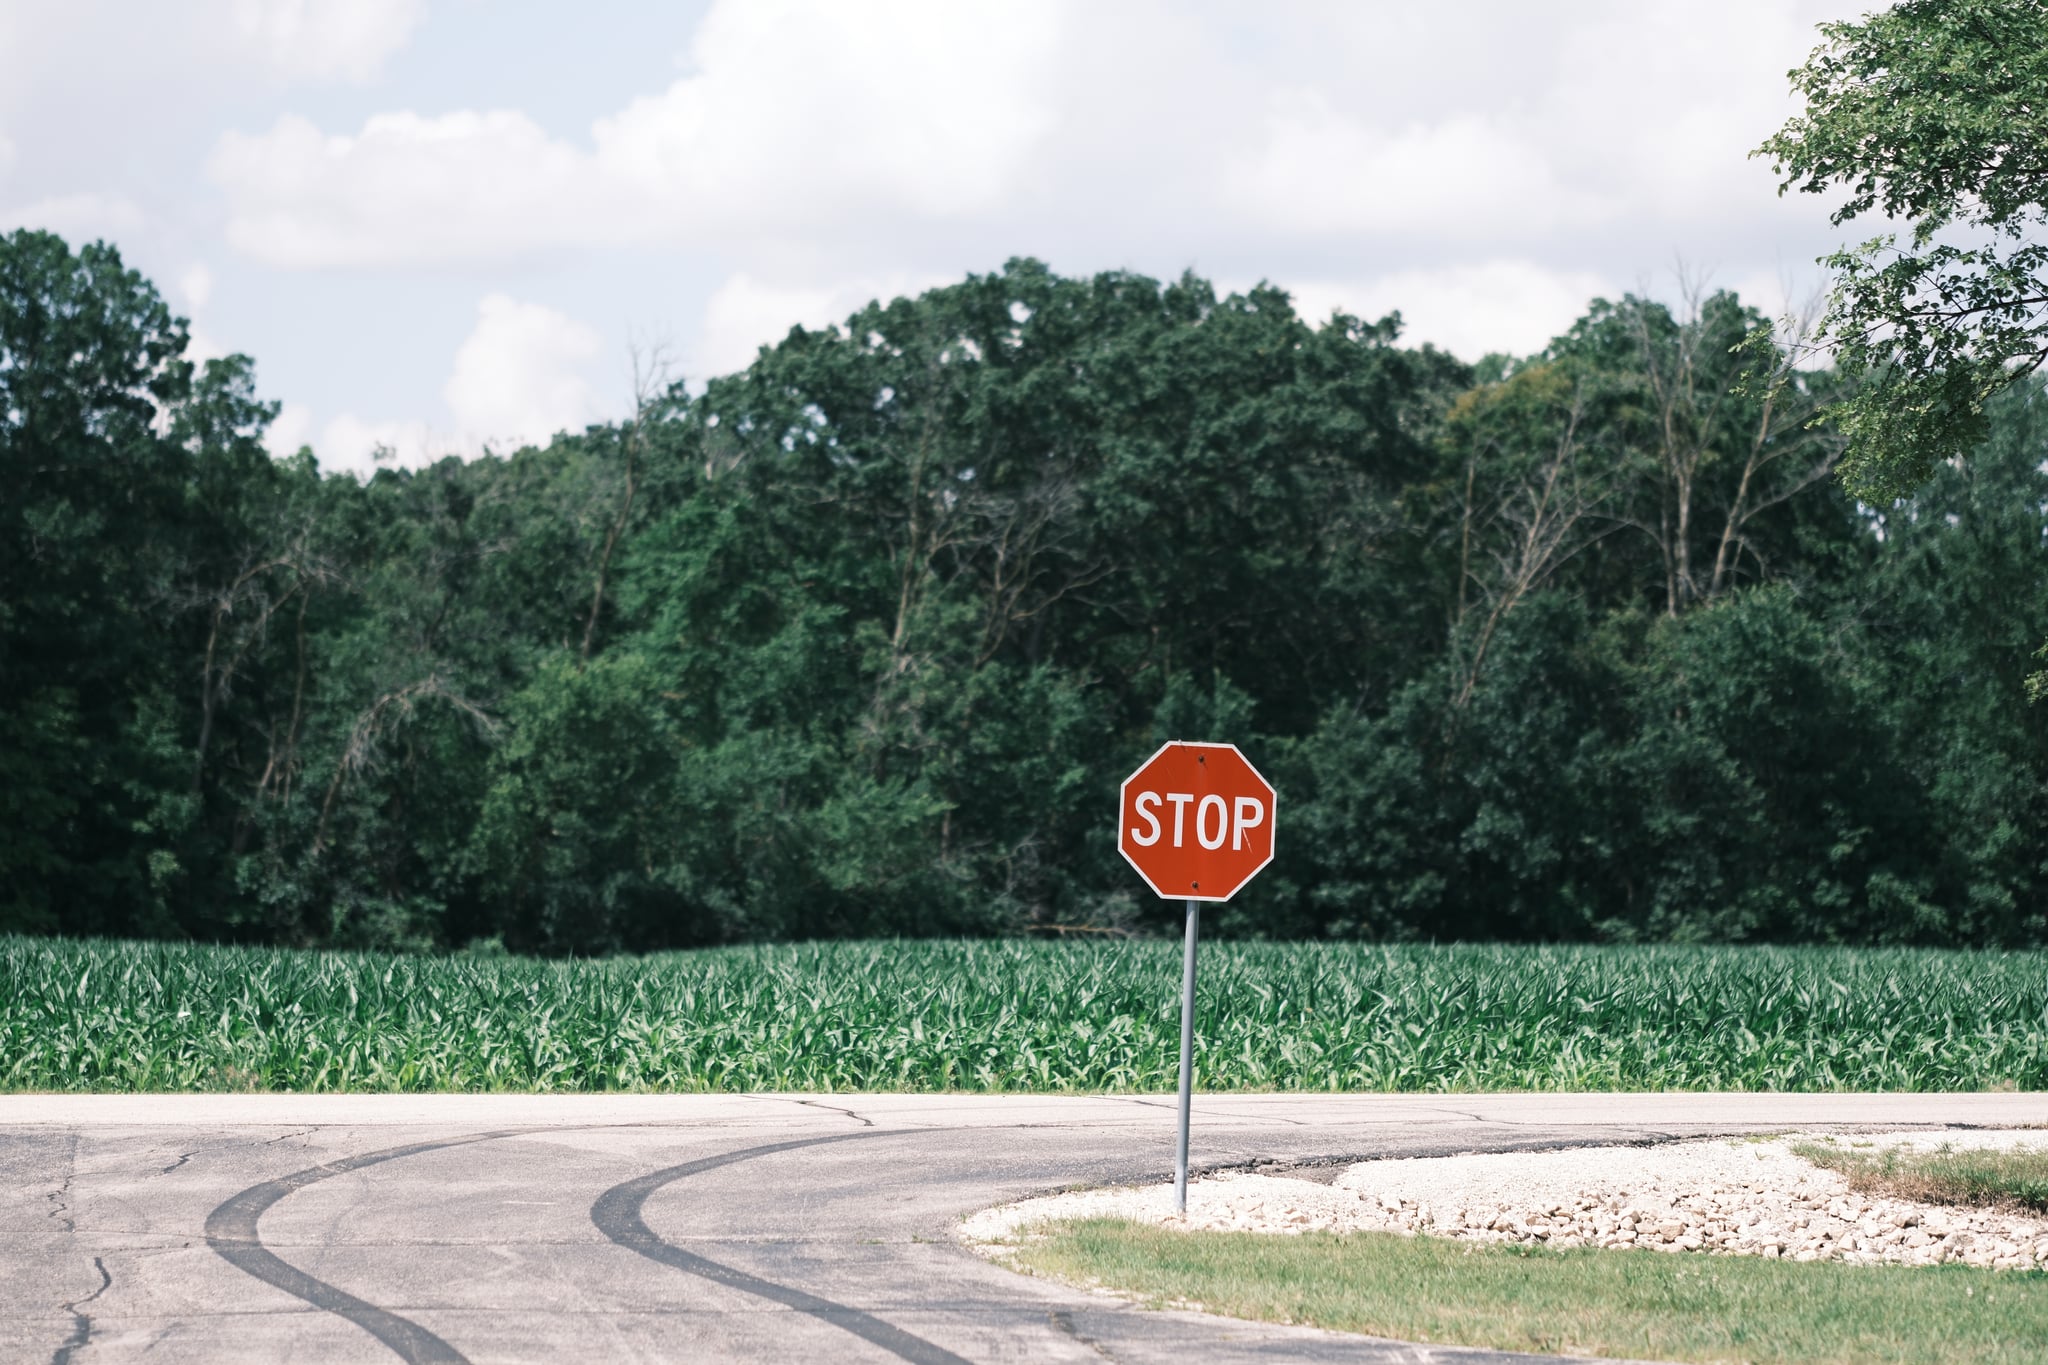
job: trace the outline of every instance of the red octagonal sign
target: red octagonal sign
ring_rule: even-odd
[[[1121,785],[1119,850],[1156,894],[1164,898],[1220,902],[1228,900],[1273,859],[1276,792],[1232,744],[1166,743]]]

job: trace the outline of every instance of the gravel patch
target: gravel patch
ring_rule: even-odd
[[[1874,1264],[1964,1264],[1993,1268],[2048,1268],[2048,1218],[1867,1196],[1850,1191],[1846,1178],[1796,1155],[1793,1145],[1834,1143],[1866,1150],[2040,1146],[2043,1133],[1945,1130],[1845,1136],[1792,1134],[1768,1140],[1715,1140],[1661,1145],[1370,1161],[1351,1166],[1331,1184],[1281,1176],[1232,1173],[1190,1182],[1186,1221],[1173,1216],[1171,1185],[1069,1192],[984,1211],[963,1224],[964,1239],[988,1246],[1030,1235],[1032,1225],[1055,1219],[1117,1217],[1172,1226],[1265,1233],[1385,1231],[1558,1248],[1592,1246]]]

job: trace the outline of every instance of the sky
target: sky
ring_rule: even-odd
[[[692,0],[672,4],[495,0],[0,0],[0,231],[29,226],[115,243],[192,324],[196,352],[255,356],[260,391],[281,403],[272,450],[312,444],[324,468],[356,471],[542,441],[629,410],[636,354],[691,384],[738,369],[795,325],[825,326],[866,304],[1036,257],[1067,276],[1125,268],[1165,279],[1193,269],[1228,293],[1266,281],[1288,290],[1305,316],[1403,314],[1406,337],[1464,355],[1537,352],[1599,296],[1728,287],[1771,314],[1808,302],[1826,278],[1814,261],[1847,237],[1813,196],[1780,196],[1769,164],[1748,153],[1798,109],[1785,77],[1819,41],[1814,25],[1871,7],[1814,0],[1297,0],[1092,0]]]

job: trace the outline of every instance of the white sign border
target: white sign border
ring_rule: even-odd
[[[1272,862],[1277,853],[1277,789],[1236,745],[1229,743],[1169,740],[1152,753],[1119,786],[1116,847],[1118,852],[1153,893],[1163,900],[1226,903],[1247,886]],[[1229,894],[1220,896],[1163,891],[1124,848],[1124,814],[1129,785],[1167,750],[1178,747],[1231,751],[1271,794],[1269,822],[1271,832],[1268,855],[1260,864],[1245,876]]]

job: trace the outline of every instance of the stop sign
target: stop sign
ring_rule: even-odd
[[[1274,847],[1275,791],[1232,744],[1167,742],[1121,785],[1119,851],[1161,898],[1226,902],[1272,860]]]

